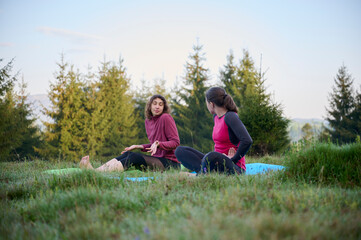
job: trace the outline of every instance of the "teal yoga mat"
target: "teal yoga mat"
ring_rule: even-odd
[[[47,170],[43,172],[45,173],[59,175],[73,173],[80,172],[83,170],[79,168],[66,168],[64,169],[57,169]]]
[[[64,169],[57,169],[47,170],[43,172],[45,173],[57,175],[62,175],[74,173],[80,172],[83,170],[79,168],[66,168]],[[135,182],[139,182],[148,180],[155,179],[152,177],[126,177],[123,179]],[[130,173],[133,172],[139,173],[143,173],[141,171],[137,170],[131,170],[126,172]],[[122,179],[119,177],[109,177],[111,178],[118,179]]]

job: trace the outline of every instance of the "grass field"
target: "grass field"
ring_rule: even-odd
[[[247,158],[247,162],[261,162],[287,165],[288,171],[249,176],[227,176],[214,173],[193,178],[185,177],[174,171],[164,172],[151,172],[99,173],[92,171],[83,171],[66,175],[54,175],[43,173],[49,169],[76,167],[76,163],[41,161],[0,163],[1,174],[0,179],[0,238],[5,239],[361,239],[361,208],[360,165],[359,153],[361,145],[357,143],[354,147],[316,146],[280,157],[271,156],[257,159]],[[130,182],[123,177],[149,176],[156,179],[142,182]],[[341,158],[327,166],[319,159],[331,159],[335,155]],[[342,160],[347,170],[333,169]],[[115,180],[114,175],[121,178]]]

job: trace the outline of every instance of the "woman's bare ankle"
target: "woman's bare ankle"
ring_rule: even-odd
[[[79,167],[83,169],[93,169],[92,165],[91,164],[89,159],[89,155],[85,156],[81,159],[81,160],[79,164]]]

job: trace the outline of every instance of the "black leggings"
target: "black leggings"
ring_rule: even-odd
[[[125,170],[133,166],[135,168],[143,171],[148,169],[151,170],[167,170],[171,168],[180,169],[181,165],[181,164],[174,161],[172,161],[166,158],[156,157],[146,155],[138,153],[136,153],[128,151],[128,152],[123,153],[121,156],[114,158],[121,162]]]
[[[220,153],[216,152],[211,152],[204,154],[190,147],[180,146],[176,148],[175,154],[178,160],[187,168],[198,173],[205,173],[215,171],[220,172],[224,172],[228,174],[236,174],[234,173],[243,174],[245,170],[233,163],[231,159],[224,155]]]

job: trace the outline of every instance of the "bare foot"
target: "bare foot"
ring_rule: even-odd
[[[93,169],[93,168],[90,163],[89,159],[89,155],[85,156],[81,159],[81,160],[79,164],[79,167],[83,169]]]

